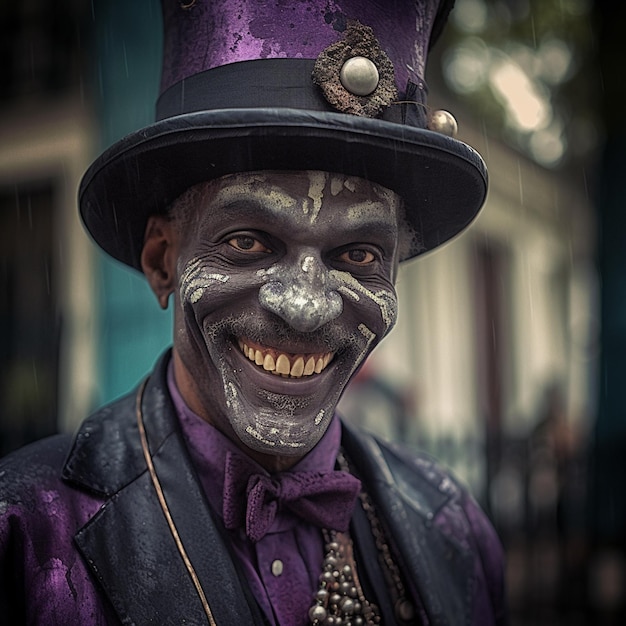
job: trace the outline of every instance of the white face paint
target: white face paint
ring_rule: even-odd
[[[326,186],[327,178],[325,172],[312,171],[308,172],[309,178],[309,186],[308,197],[312,202],[312,210],[305,210],[305,212],[310,214],[311,223],[314,223],[320,211],[322,206],[324,190]],[[308,203],[305,201],[304,206],[308,208]]]
[[[228,176],[207,184],[200,216],[182,237],[180,253],[179,301],[175,347],[190,375],[196,405],[204,408],[204,416],[238,444],[262,453],[284,456],[302,456],[317,443],[327,428],[345,386],[372,349],[394,324],[398,312],[393,282],[397,265],[397,243],[400,202],[395,194],[363,179],[319,172],[264,172]]]
[[[201,260],[195,259],[186,266],[181,275],[180,284],[183,291],[180,295],[181,302],[188,300],[194,303],[202,298],[206,290],[212,282],[217,281],[223,283],[227,282],[229,277],[222,274],[211,274],[206,272]]]
[[[361,294],[368,298],[379,307],[381,316],[386,328],[385,335],[393,326],[397,318],[397,300],[395,295],[386,290],[375,292],[370,291],[353,276],[347,272],[332,271],[329,273],[340,282],[345,283],[337,289],[343,294],[347,295],[358,302],[360,298],[358,294]]]

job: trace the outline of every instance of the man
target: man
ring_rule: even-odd
[[[286,2],[164,2],[165,56],[157,122],[114,145],[94,163],[81,183],[81,214],[92,236],[109,254],[144,273],[161,306],[174,306],[174,345],[139,389],[85,420],[75,437],[60,436],[32,445],[6,459],[2,466],[0,611],[13,624],[494,624],[504,622],[501,549],[490,524],[465,491],[433,462],[348,429],[335,415],[335,407],[348,381],[397,319],[394,281],[399,263],[432,248],[460,232],[477,214],[486,193],[486,175],[481,158],[464,144],[425,128],[423,69],[426,50],[439,32],[451,6],[433,1],[378,4],[361,0]]]

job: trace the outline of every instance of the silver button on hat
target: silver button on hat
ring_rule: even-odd
[[[376,65],[368,58],[361,56],[357,56],[349,59],[344,63],[340,71],[340,80],[345,89],[351,93],[358,96],[366,96],[370,94],[377,88],[379,81],[379,74]]]

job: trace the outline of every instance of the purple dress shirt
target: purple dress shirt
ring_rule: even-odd
[[[309,624],[308,611],[313,602],[313,596],[317,589],[324,556],[323,539],[320,529],[287,512],[279,512],[267,534],[256,544],[247,539],[244,528],[228,531],[233,549],[239,560],[253,594],[271,624],[277,626],[296,626]],[[190,410],[179,393],[174,380],[171,364],[168,373],[168,386],[193,463],[197,470],[209,503],[215,513],[222,519],[222,496],[226,453],[242,456],[246,455],[234,443],[215,428]],[[340,446],[341,429],[339,420],[335,417],[319,443],[293,467],[291,471],[333,471]],[[264,469],[246,456],[256,466],[260,474],[268,474]]]

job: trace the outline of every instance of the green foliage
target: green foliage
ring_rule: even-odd
[[[487,129],[543,165],[550,167],[566,167],[589,157],[599,143],[598,104],[600,81],[594,51],[596,43],[593,14],[588,0],[458,0],[447,31],[440,44],[440,66],[446,85]]]

